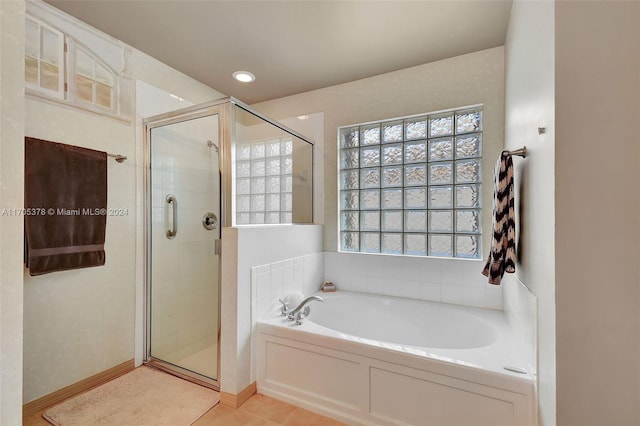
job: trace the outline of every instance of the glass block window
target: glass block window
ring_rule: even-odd
[[[293,141],[289,138],[243,143],[238,143],[236,147],[236,224],[269,224],[292,223],[292,209]]]
[[[468,258],[481,258],[481,211],[482,111],[481,106],[359,125],[346,126],[338,129],[339,140],[340,246],[342,251]]]
[[[25,82],[27,86],[47,93],[56,97],[63,97],[64,89],[64,34],[34,18],[26,18],[25,25]]]

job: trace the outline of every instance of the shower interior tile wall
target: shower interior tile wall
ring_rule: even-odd
[[[374,255],[368,254],[324,252],[324,280],[333,282],[338,289],[433,301],[502,310],[503,306],[502,295],[502,286],[489,285],[486,277],[481,274],[484,265],[483,261],[478,260],[444,259]]]

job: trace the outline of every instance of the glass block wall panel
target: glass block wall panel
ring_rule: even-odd
[[[456,137],[456,158],[471,158],[480,156],[481,148],[481,134],[475,134],[460,136]]]
[[[354,211],[341,212],[341,231],[359,231],[359,212]]]
[[[262,224],[291,223],[292,213],[292,140],[288,138],[238,143],[235,148],[236,162],[236,224]],[[345,187],[353,185],[358,188],[359,176],[358,168],[349,171],[351,175],[345,177]]]
[[[373,146],[369,147],[361,148],[360,153],[360,167],[375,167],[380,165],[380,148],[377,146]]]
[[[433,256],[448,257],[453,257],[452,235],[447,235],[429,234],[429,255]]]
[[[361,214],[361,225],[360,229],[366,231],[380,231],[380,211],[362,211]]]
[[[381,252],[389,254],[403,254],[403,244],[402,242],[403,238],[403,234],[399,233],[383,233],[381,236]]]
[[[456,235],[455,252],[455,257],[470,258],[477,258],[480,256],[480,252],[479,235]]]
[[[292,157],[288,156],[287,157],[283,157],[281,160],[281,172],[282,174],[291,175],[293,170],[293,161]]]
[[[473,160],[456,161],[456,181],[460,183],[479,182],[481,179],[481,164],[480,160],[475,159]]]
[[[364,126],[361,129],[361,135],[362,145],[372,145],[380,143],[380,124],[374,124],[376,125]]]
[[[481,118],[482,114],[481,110],[474,110],[476,111],[460,112],[456,115],[456,133],[460,134],[480,131],[482,122]]]
[[[451,210],[433,210],[429,212],[429,232],[453,232],[453,215]]]
[[[405,186],[422,186],[426,185],[427,181],[427,169],[425,164],[419,164],[417,165],[411,165],[405,166]]]
[[[422,210],[417,210],[413,211],[405,211],[405,232],[426,232],[427,228],[427,212]]]
[[[341,189],[359,189],[359,174],[358,170],[347,170],[341,172]]]
[[[429,160],[434,161],[451,160],[453,157],[453,143],[451,138],[441,138],[439,139],[434,139],[429,142]]]
[[[426,188],[412,188],[410,189],[405,189],[405,209],[427,209]]]
[[[268,157],[280,157],[281,146],[279,141],[275,140],[276,141],[271,141],[266,143],[266,149],[265,156]]]
[[[277,224],[281,223],[280,218],[280,213],[278,212],[269,212],[265,213],[265,224]]]
[[[451,114],[442,115],[434,116],[429,119],[429,137],[435,137],[449,135],[453,134],[453,115]]]
[[[345,150],[341,151],[341,169],[351,169],[359,167],[359,150],[355,149],[351,149],[349,150]]]
[[[247,178],[238,178],[236,181],[236,194],[240,195],[244,195],[252,193],[251,192],[251,179]]]
[[[344,251],[356,251],[354,252],[360,251],[359,234],[358,232],[341,232],[341,249]]]
[[[475,233],[479,233],[481,225],[481,221],[480,210],[456,210],[456,232]]]
[[[449,184],[453,183],[453,170],[452,163],[448,162],[441,163],[435,163],[429,165],[429,183],[432,185]]]
[[[482,107],[475,107],[339,128],[339,174],[341,249],[345,251],[467,258],[481,258],[481,217]]]
[[[265,199],[266,205],[266,211],[273,212],[275,212],[280,211],[280,207],[281,199],[279,192],[274,194],[267,194]]]
[[[363,210],[380,210],[380,190],[364,190],[360,192],[360,203],[361,201],[360,208]]]
[[[361,170],[361,180],[360,180],[362,188],[376,188],[380,187],[380,168],[368,168]]]
[[[280,176],[270,176],[266,178],[266,192],[269,193],[279,193],[281,190],[281,180]]]
[[[414,255],[426,255],[427,253],[426,240],[427,242],[427,234],[405,234],[405,254]]]
[[[341,148],[350,148],[359,146],[359,129],[356,125],[356,127],[346,128],[341,129],[340,134],[340,144]]]
[[[399,232],[403,232],[403,210],[397,211],[382,211],[382,221],[381,225],[383,231]]]
[[[280,158],[270,158],[266,160],[266,164],[265,173],[267,176],[280,175],[281,166],[281,162]]]
[[[292,212],[281,212],[280,215],[280,223],[292,223]]]
[[[340,205],[341,210],[359,210],[359,191],[341,191],[341,207]]]
[[[426,146],[426,141],[420,141],[418,142],[409,142],[405,144],[405,163],[422,163],[426,162],[427,151]]]
[[[361,250],[359,251],[370,253],[380,253],[380,234],[376,232],[363,232],[360,237],[361,245]]]
[[[392,145],[386,145],[382,147],[382,164],[386,166],[387,165],[391,165],[402,164],[403,158],[402,159],[403,153],[403,144],[394,144]]]
[[[387,187],[397,187],[402,186],[402,170],[403,170],[402,166],[395,166],[391,167],[386,167],[382,168],[382,186]]]
[[[382,189],[382,210],[395,209],[399,209],[403,208],[403,189]]]
[[[397,122],[389,123],[385,123],[382,125],[383,135],[383,142],[387,143],[392,142],[401,142],[403,139],[403,125],[401,121]]]
[[[423,139],[427,137],[427,122],[425,117],[420,119],[410,120],[405,120],[405,140]]]
[[[457,185],[456,188],[456,196],[455,203],[457,208],[479,208],[480,206],[481,192],[480,185]]]
[[[451,209],[453,206],[453,199],[452,195],[453,189],[451,186],[437,186],[429,188],[429,192],[428,207],[431,209]]]

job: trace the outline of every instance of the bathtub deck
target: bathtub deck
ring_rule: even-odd
[[[482,321],[490,321],[498,334],[487,346],[463,349],[418,347],[363,338],[323,327],[308,319],[299,327],[279,316],[263,319],[257,326],[257,379],[259,392],[276,397],[349,423],[374,424],[436,424],[521,425],[534,424],[534,376],[529,374],[519,374],[504,370],[503,366],[522,367],[523,358],[513,343],[513,338],[501,312],[480,310],[474,314],[483,316]],[[359,317],[357,313],[350,313],[355,320]]]

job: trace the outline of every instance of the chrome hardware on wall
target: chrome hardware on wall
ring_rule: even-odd
[[[177,235],[178,229],[178,205],[176,197],[173,195],[167,195],[166,200],[168,204],[172,206],[173,210],[173,226],[171,230],[167,230],[166,235],[168,239],[173,239]]]
[[[208,212],[206,213],[205,213],[202,219],[202,223],[204,228],[208,230],[212,230],[217,228],[218,222],[217,216],[212,212]]]

